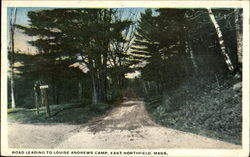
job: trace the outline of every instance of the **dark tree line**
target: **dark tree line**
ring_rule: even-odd
[[[162,94],[169,88],[175,88],[180,83],[191,76],[195,76],[198,80],[201,76],[218,75],[225,75],[240,72],[241,63],[238,58],[243,52],[237,48],[237,44],[242,43],[242,40],[236,40],[243,35],[236,31],[243,31],[236,29],[242,29],[242,19],[241,22],[236,23],[235,18],[242,14],[242,10],[228,9],[200,9],[156,9],[156,16],[151,9],[147,9],[141,16],[137,30],[135,42],[132,47],[135,61],[144,62],[146,66],[139,68],[142,72],[142,78],[145,82],[145,91],[149,91],[152,87],[157,88],[158,92]],[[214,22],[211,17],[211,16],[215,17]],[[238,23],[238,28],[235,28]]]
[[[174,88],[185,79],[192,76],[213,75],[235,73],[240,71],[241,61],[240,61],[242,38],[242,9],[211,9],[212,13],[222,33],[220,36],[212,20],[208,9],[147,9],[141,13],[140,19],[137,21],[137,11],[134,9],[55,9],[51,10],[32,11],[27,14],[30,20],[29,26],[15,25],[27,35],[37,38],[33,41],[28,42],[38,48],[38,54],[31,55],[16,53],[16,62],[21,62],[23,66],[15,67],[20,73],[16,77],[17,86],[24,88],[26,85],[31,86],[38,80],[43,84],[49,84],[51,94],[50,98],[53,103],[57,103],[68,102],[74,99],[82,102],[87,101],[94,103],[105,102],[121,98],[128,93],[128,88],[134,88],[138,91],[140,96],[144,96],[154,92],[162,94],[169,88]],[[134,82],[129,79],[125,78],[125,73],[140,71],[142,76]],[[233,68],[229,68],[229,60]],[[220,44],[223,40],[224,47]],[[228,55],[228,59],[225,59],[225,55]],[[24,97],[31,97],[28,94]],[[19,95],[24,93],[17,92]]]

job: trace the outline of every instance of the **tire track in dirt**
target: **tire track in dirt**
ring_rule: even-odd
[[[87,126],[83,127],[77,134],[74,134],[64,141],[55,148],[84,148],[88,149],[92,148],[113,149],[120,149],[124,148],[129,149],[141,148],[139,149],[160,148],[224,148],[226,149],[241,148],[240,146],[205,137],[164,127],[161,126],[153,122],[150,118],[147,112],[143,101],[125,101],[122,105],[118,107],[113,109],[109,114],[96,121],[94,121]]]

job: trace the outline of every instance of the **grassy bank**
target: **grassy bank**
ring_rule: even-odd
[[[148,110],[153,119],[159,124],[169,127],[206,136],[233,143],[241,144],[242,118],[242,103],[241,101],[242,97],[240,80],[232,77],[220,78],[199,80],[191,79],[184,82],[177,88],[168,90],[164,95],[149,98],[146,104]]]
[[[101,115],[111,108],[111,105],[105,104],[97,104],[95,105],[91,104],[87,105],[79,104],[61,104],[59,105],[50,105],[51,117],[49,118],[46,117],[46,112],[45,107],[40,107],[39,111],[40,109],[39,115],[36,114],[36,109],[28,109],[22,108],[8,109],[8,122],[27,123],[59,123],[80,124],[85,123],[88,121],[93,118]]]

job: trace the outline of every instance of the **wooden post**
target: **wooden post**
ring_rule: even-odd
[[[40,85],[41,93],[43,96],[42,98],[44,99],[42,100],[46,108],[46,116],[49,117],[50,117],[50,110],[48,100],[48,96],[47,91],[48,85],[42,85],[41,87]]]
[[[40,107],[43,107],[44,105],[44,95],[42,91],[42,88],[40,91],[40,97],[41,95],[40,101],[41,99],[41,103]]]
[[[39,114],[39,109],[38,96],[38,92],[39,88],[37,83],[35,83],[34,88],[34,95],[35,105],[37,110],[36,114],[37,113],[38,116]]]
[[[80,103],[82,100],[82,90],[83,92],[82,87],[82,82],[80,80],[78,83],[78,99]]]
[[[47,89],[45,87],[44,92],[44,101],[46,108],[46,113],[47,117],[50,117],[50,110],[49,106],[48,99]]]

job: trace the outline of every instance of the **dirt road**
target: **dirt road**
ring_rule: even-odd
[[[143,101],[127,101],[120,106],[114,109],[106,115],[98,118],[84,125],[68,125],[64,124],[52,125],[17,124],[13,123],[8,125],[9,133],[9,147],[14,148],[57,148],[72,149],[109,148],[111,149],[116,148],[124,148],[128,149],[141,148],[145,149],[150,148],[216,148],[235,149],[242,148],[239,146],[205,137],[168,128],[155,124],[149,117],[144,105]]]

